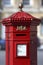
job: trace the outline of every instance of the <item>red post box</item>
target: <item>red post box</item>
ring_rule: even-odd
[[[6,35],[6,65],[37,65],[37,44],[36,39],[37,41],[37,34],[36,36],[37,31],[37,27],[36,27],[40,22],[40,20],[27,13],[23,11],[22,11],[15,13],[11,16],[10,17],[3,20],[2,22],[6,27],[6,33],[5,31]]]

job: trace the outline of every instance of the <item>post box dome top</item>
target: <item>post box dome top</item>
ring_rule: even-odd
[[[8,25],[17,25],[22,24],[25,23],[23,24],[30,23],[31,23],[32,25],[33,21],[39,24],[40,20],[41,19],[36,18],[29,14],[23,11],[20,11],[15,13],[9,17],[4,19],[2,22],[3,24]]]

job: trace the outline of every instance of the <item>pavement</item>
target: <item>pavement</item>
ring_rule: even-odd
[[[37,59],[38,57],[37,62],[38,62],[37,65],[43,65],[43,50],[38,50],[37,53]],[[6,61],[5,58],[5,51],[0,51],[0,65],[6,65],[5,62]]]
[[[5,62],[5,51],[0,51],[0,65],[6,65]]]
[[[37,65],[43,65],[43,49],[39,49],[37,52],[37,63],[38,61]]]

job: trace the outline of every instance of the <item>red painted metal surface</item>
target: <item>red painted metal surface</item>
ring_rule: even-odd
[[[36,18],[32,16],[30,14],[28,14],[22,11],[22,12],[18,12],[14,14],[13,15],[5,19],[2,22],[6,26],[6,65],[31,65],[31,59],[30,59],[30,41],[32,40],[30,39],[30,33],[31,31],[30,31],[30,25],[32,25],[32,23],[31,22],[33,22],[33,20],[35,19],[35,24],[37,25],[37,23],[36,22],[38,21],[39,24],[39,19]],[[26,48],[27,50],[26,50],[26,53],[27,55],[26,56],[17,56],[17,45],[26,45]],[[26,26],[26,29],[25,30],[20,30],[19,29],[17,30],[17,26]],[[36,21],[36,20],[38,20]],[[23,50],[24,50],[24,49]]]
[[[10,27],[6,27],[6,65],[27,65],[25,64],[30,65],[29,50],[30,40],[30,31],[28,32],[29,31],[25,32],[26,31],[22,32],[20,31],[17,33],[17,31],[14,32],[14,28],[15,27],[11,26],[12,28],[10,30]],[[27,56],[25,57],[21,56],[23,57],[19,57],[16,55],[17,49],[16,49],[18,44],[22,45],[20,44],[25,45],[23,44],[27,45]],[[19,36],[21,37],[17,36],[16,35],[16,34],[26,34],[26,36]]]
[[[23,11],[15,13],[9,17],[4,19],[2,22],[3,24],[8,25],[21,25],[22,24],[23,25],[28,25],[29,27],[30,23],[33,23],[33,21],[37,24],[38,23],[39,25],[40,19],[36,18],[29,14]],[[28,23],[29,24],[27,24],[27,23]]]

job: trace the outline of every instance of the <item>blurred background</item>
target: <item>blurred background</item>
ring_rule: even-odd
[[[38,65],[42,65],[43,63],[43,0],[0,0],[0,65],[5,65],[5,59],[4,61],[5,57],[5,26],[3,26],[1,22],[2,20],[3,19],[10,16],[11,15],[19,10],[18,7],[20,2],[21,3],[22,2],[24,6],[23,9],[23,11],[27,11],[25,12],[29,13],[35,17],[39,18],[40,20],[41,18],[41,22],[37,27],[37,38],[39,42],[37,43],[38,45],[37,51]]]

